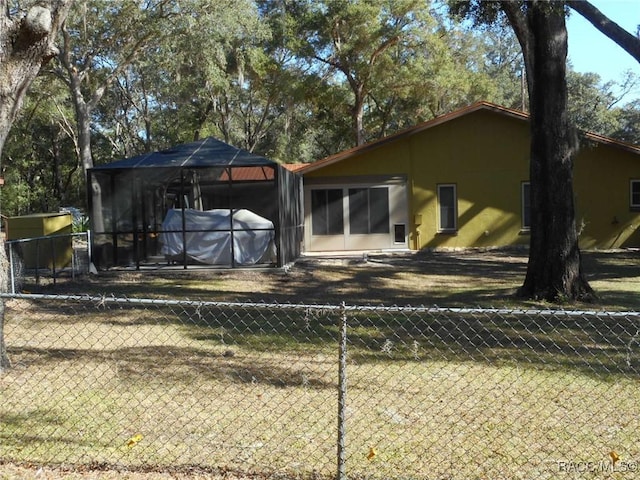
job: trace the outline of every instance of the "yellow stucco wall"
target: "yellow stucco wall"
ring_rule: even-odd
[[[305,178],[322,177],[326,178],[368,175],[406,175],[409,200],[409,245],[411,249],[434,248],[482,247],[529,244],[529,235],[522,231],[521,205],[521,183],[528,180],[529,126],[527,121],[487,109],[481,109],[382,144],[305,174]],[[640,246],[640,212],[629,211],[629,179],[640,179],[640,155],[610,145],[594,144],[580,152],[575,160],[575,191],[577,199],[577,222],[583,226],[580,241],[582,248],[606,248]],[[458,228],[456,233],[438,233],[438,215],[437,188],[438,184],[456,184],[458,204]],[[414,221],[421,218],[419,226]]]
[[[574,190],[576,198],[577,211],[576,220],[580,234],[580,244],[582,248],[596,248],[603,249],[640,246],[640,212],[630,210],[630,180],[640,179],[640,156],[619,148],[591,142],[582,148],[574,163]]]
[[[478,111],[431,128],[411,138],[412,148],[412,169],[410,175],[412,182],[415,213],[422,214],[422,223],[415,231],[414,248],[442,247],[492,246],[528,242],[528,238],[520,234],[521,182],[528,179],[527,153],[528,149],[528,131],[526,123],[489,112]],[[438,233],[437,208],[437,184],[455,184],[458,198],[458,229],[455,234]]]

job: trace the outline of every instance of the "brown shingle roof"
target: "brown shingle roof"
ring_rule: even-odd
[[[310,164],[306,163],[283,163],[285,164],[281,164],[284,168],[292,172],[296,172],[308,166]]]
[[[250,166],[245,167],[234,167],[230,169],[233,181],[254,181],[273,180],[275,177],[274,168],[270,167]],[[224,169],[219,179],[221,181],[229,181],[229,176],[228,169]]]

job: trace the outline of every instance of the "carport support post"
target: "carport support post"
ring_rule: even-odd
[[[10,273],[11,289],[11,293],[16,294],[16,276],[14,264],[13,253],[13,242],[10,243],[6,242],[9,246],[8,250],[9,252],[9,263]],[[0,303],[4,301],[3,299],[0,299]],[[2,341],[2,337],[0,337],[0,342]]]
[[[338,411],[338,430],[337,453],[337,480],[347,480],[346,471],[346,453],[345,449],[346,425],[346,409],[347,377],[346,371],[347,363],[347,319],[345,303],[343,301],[341,310],[340,327],[339,352]]]
[[[186,238],[187,234],[186,229],[185,203],[184,174],[184,169],[181,168],[180,173],[180,198],[182,221],[182,246],[183,268],[187,270],[187,242]]]
[[[52,263],[52,268],[53,284],[56,285],[56,256],[55,239],[53,236],[50,240],[51,247]]]

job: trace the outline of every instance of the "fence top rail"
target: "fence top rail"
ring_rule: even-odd
[[[571,310],[559,309],[488,308],[476,307],[471,308],[463,307],[417,306],[349,305],[345,303],[339,304],[323,304],[248,302],[232,302],[179,299],[161,299],[118,297],[105,295],[64,295],[0,293],[0,299],[48,300],[53,301],[69,301],[93,303],[99,306],[104,306],[108,304],[139,306],[166,306],[205,307],[260,309],[301,310],[310,310],[333,311],[338,313],[351,312],[413,313],[445,313],[466,315],[467,314],[485,314],[527,316],[584,317],[634,317],[640,319],[640,311]]]
[[[8,244],[24,243],[36,240],[52,240],[58,238],[66,237],[83,236],[88,236],[88,232],[77,232],[79,233],[74,233],[56,234],[41,236],[25,238],[9,240],[6,240],[5,243]]]

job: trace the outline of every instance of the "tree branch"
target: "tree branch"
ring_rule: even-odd
[[[520,8],[519,2],[515,2],[508,0],[502,0],[500,4],[517,38],[522,50],[523,58],[526,72],[533,72],[535,67],[533,64],[533,55],[532,51],[533,47],[527,17]],[[526,78],[529,91],[530,93],[533,87],[532,82],[532,75],[527,74]]]
[[[640,62],[640,39],[628,32],[610,19],[588,1],[584,0],[567,0],[566,4],[581,15],[602,33],[612,40],[633,57],[636,61]]]
[[[525,57],[529,56],[531,48],[530,42],[529,31],[526,17],[520,8],[518,2],[506,0],[500,2],[502,9],[514,31]]]

